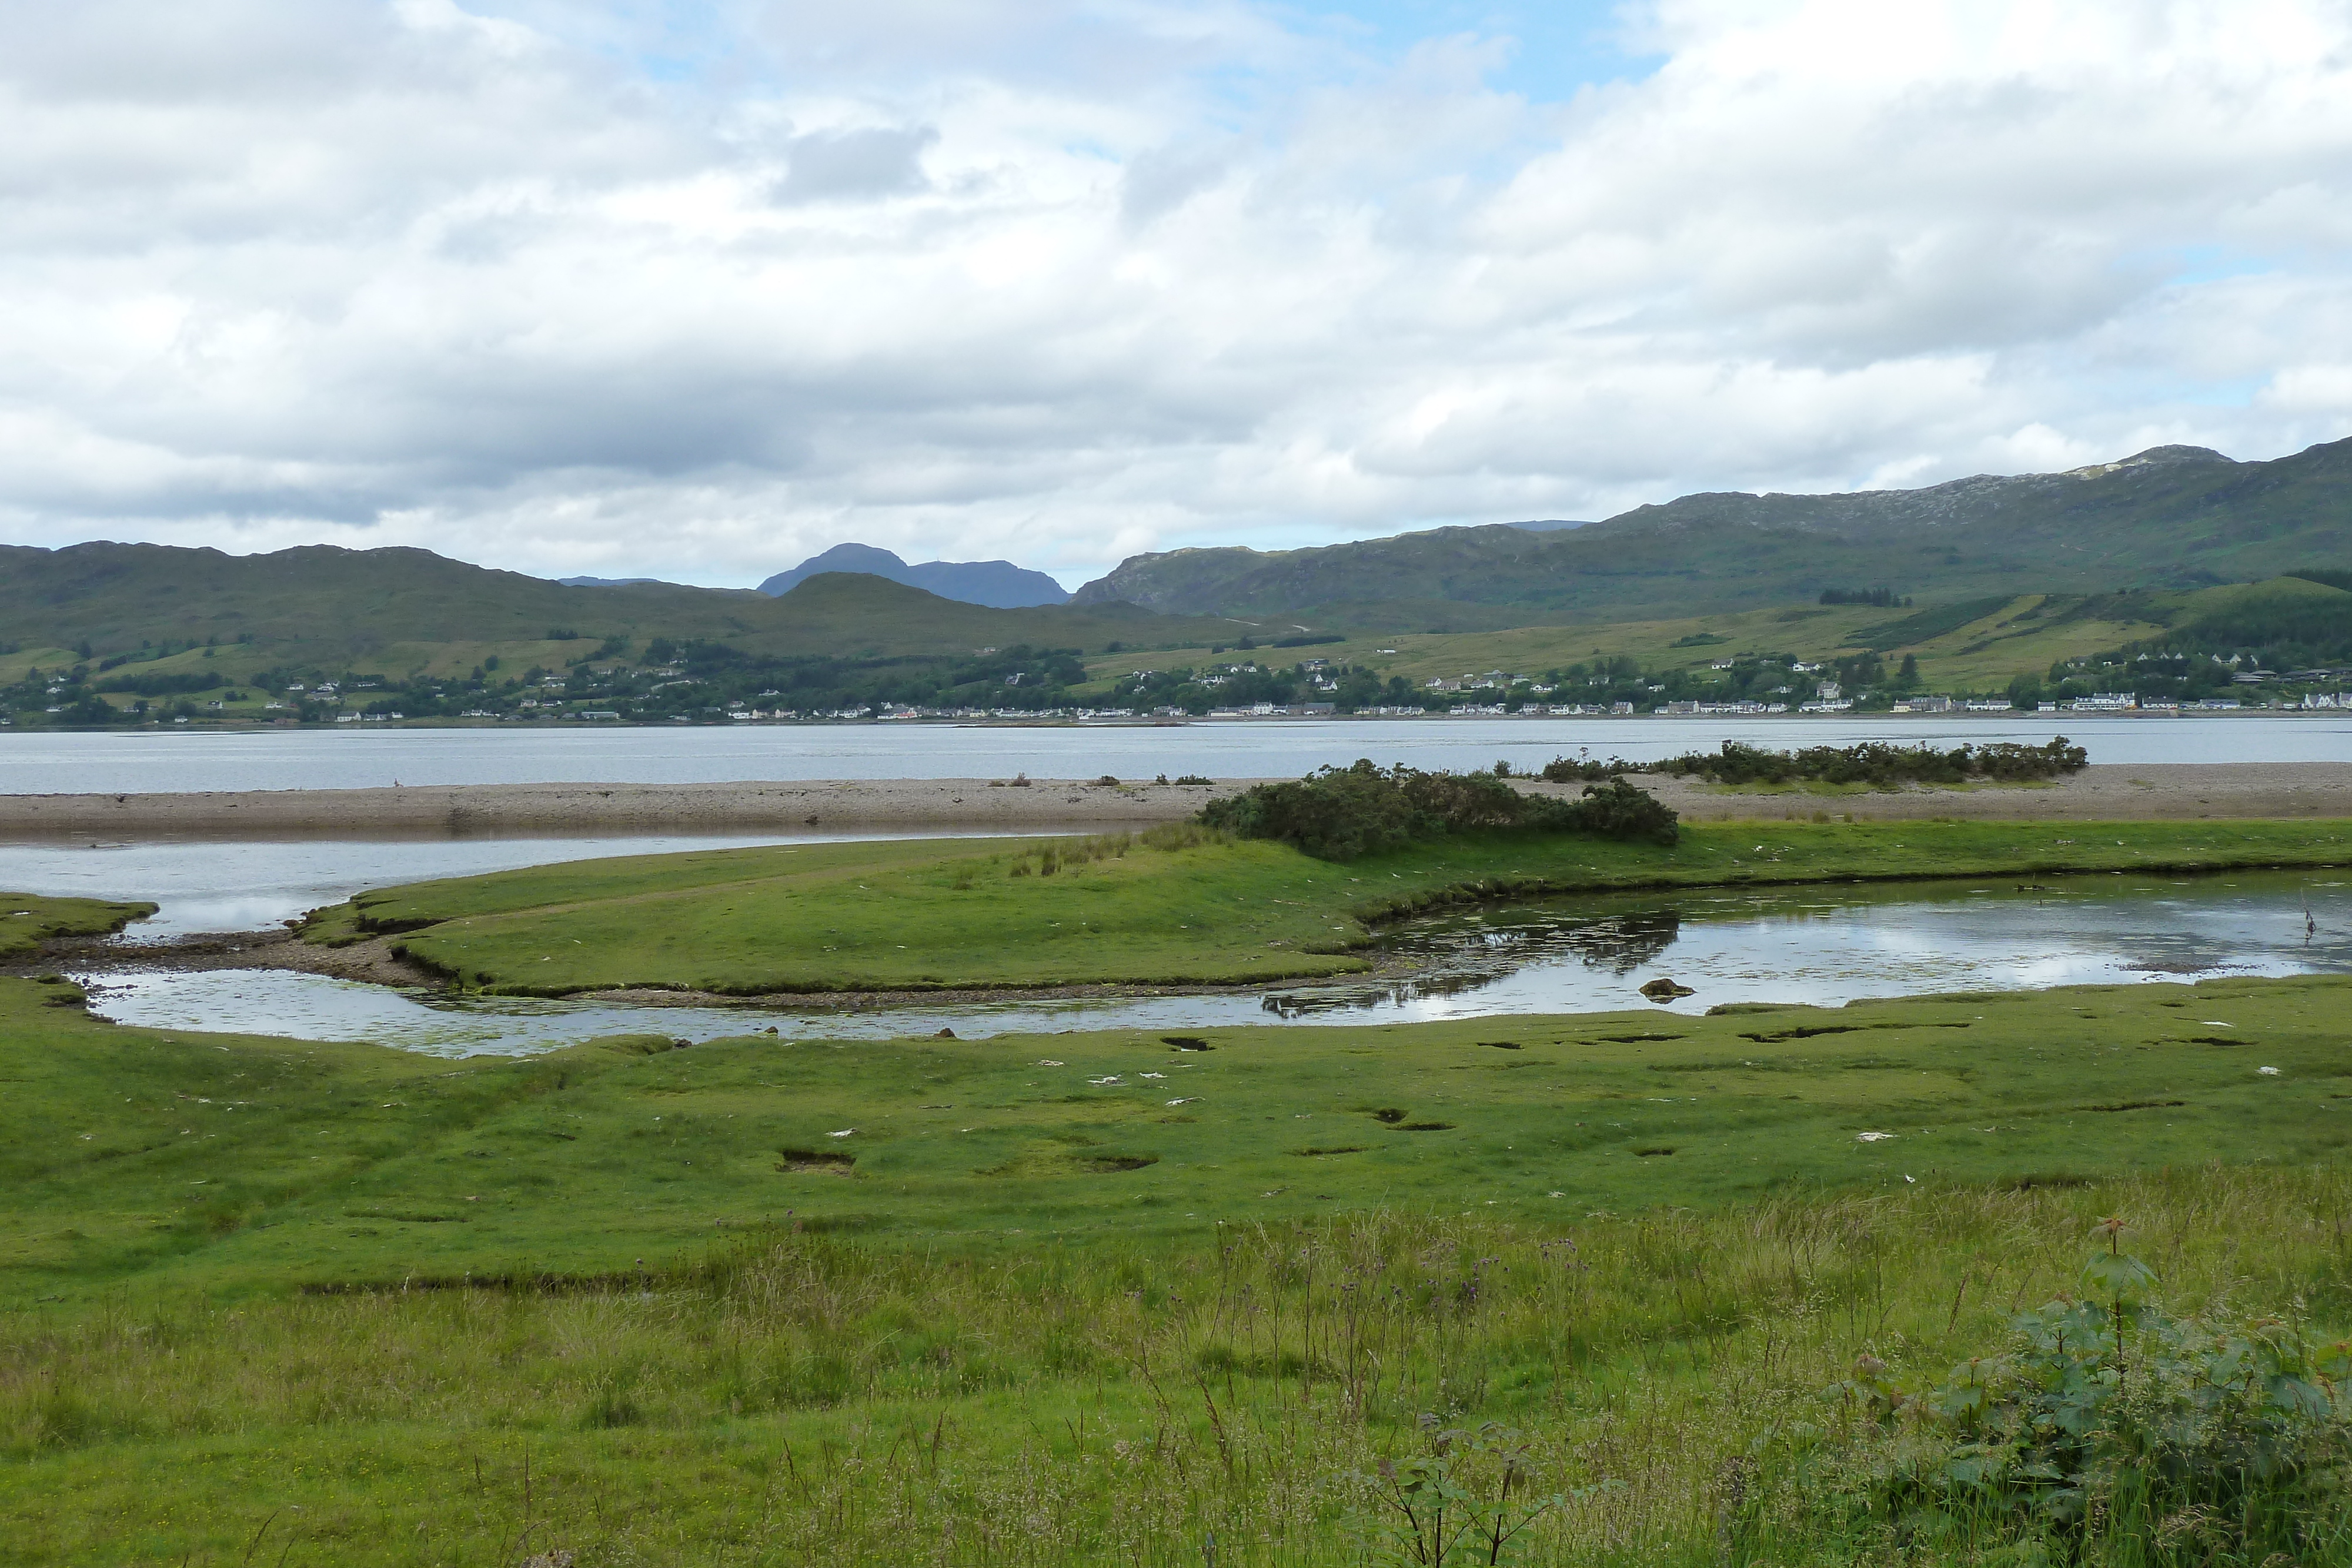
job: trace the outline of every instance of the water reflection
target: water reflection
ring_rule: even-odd
[[[1578,956],[1589,966],[1622,977],[1654,961],[1677,940],[1682,918],[1676,910],[1667,909],[1641,914],[1633,914],[1560,931],[1559,945]]]
[[[1514,912],[1462,917],[1477,925],[1475,930],[1458,933],[1441,921],[1415,923],[1390,938],[1387,946],[1393,953],[1416,956],[1432,967],[1405,979],[1384,984],[1356,983],[1340,987],[1300,988],[1268,994],[1261,1002],[1262,1010],[1286,1020],[1347,1009],[1376,1009],[1465,996],[1497,983],[1531,962],[1572,958],[1591,969],[1621,978],[1651,965],[1676,942],[1683,916],[1668,908],[1601,916],[1553,918]]]

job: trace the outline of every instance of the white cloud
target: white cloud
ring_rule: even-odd
[[[1659,0],[1630,19],[1656,71],[1544,105],[1489,88],[1507,41],[1441,37],[1388,63],[1338,54],[1245,5],[914,0],[712,7],[697,33],[659,32],[643,10],[529,0],[98,0],[0,15],[0,527],[22,543],[123,536],[258,549],[310,539],[419,544],[503,567],[746,582],[851,537],[916,558],[1009,556],[1079,580],[1145,547],[1317,542],[1440,521],[1598,515],[1696,488],[1830,488],[2074,465],[2176,439],[2261,457],[2344,434],[2352,416],[2352,18],[2338,0]]]

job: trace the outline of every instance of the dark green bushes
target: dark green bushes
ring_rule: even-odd
[[[1906,782],[1937,783],[2047,779],[2079,770],[2087,764],[2087,752],[2060,737],[2039,747],[2002,743],[1943,749],[1869,742],[1844,747],[1817,747],[1785,752],[1727,741],[1715,753],[1693,752],[1644,765],[1612,757],[1604,761],[1559,758],[1543,767],[1541,778],[1555,782],[1606,779],[1643,772],[1696,776],[1723,784],[1816,782],[1890,787]]]
[[[229,684],[221,674],[198,672],[114,675],[100,682],[95,688],[100,691],[125,693],[151,697],[201,693]]]
[[[1557,758],[1541,768],[1539,776],[1548,782],[1563,782],[1612,779],[1628,773],[1645,771],[1646,765],[1628,761],[1612,756],[1605,761],[1584,758]]]
[[[1202,823],[1247,837],[1282,840],[1322,860],[1347,861],[1453,832],[1491,831],[1581,832],[1619,839],[1675,842],[1679,833],[1676,814],[1622,779],[1587,789],[1582,799],[1571,801],[1523,794],[1496,774],[1431,772],[1399,766],[1383,771],[1366,758],[1348,768],[1326,768],[1297,781],[1256,786],[1241,794],[1211,802],[1200,814]]]
[[[1713,782],[1733,784],[1808,781],[1889,787],[1907,782],[1936,783],[2046,779],[2079,770],[2088,763],[2086,750],[2058,737],[2040,747],[2001,743],[1942,749],[1868,742],[1847,747],[1815,747],[1787,753],[1726,741],[1717,753],[1694,752],[1647,765],[1647,771],[1702,777]]]

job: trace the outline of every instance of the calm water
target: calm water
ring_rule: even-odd
[[[2005,740],[2040,744],[2061,731],[2087,747],[2095,763],[2352,760],[2352,715],[2119,717],[2068,715],[2020,718],[1499,718],[1208,722],[1177,726],[974,727],[874,724],[712,728],[426,729],[145,734],[0,734],[0,793],[162,792],[534,782],[664,783],[893,778],[1083,778],[1199,774],[1218,778],[1291,776],[1361,758],[1432,768],[1485,768],[1500,758],[1528,768],[1579,748],[1644,761],[1733,739],[1779,747],[1883,739],[1946,745]]]
[[[435,1054],[525,1053],[613,1033],[650,1032],[698,1040],[775,1028],[781,1039],[880,1040],[953,1029],[960,1037],[1107,1028],[1159,1031],[1255,1023],[1327,1026],[1640,1009],[1691,1014],[1728,1000],[1838,1003],[1857,998],[1958,990],[2352,971],[2352,880],[2263,873],[2180,881],[2114,876],[2067,878],[2036,894],[2003,883],[1966,883],[1538,902],[1416,922],[1391,934],[1388,946],[1422,967],[1406,983],[1346,982],[1254,992],[1102,1002],[903,1008],[832,1014],[814,1009],[638,1008],[522,1000],[448,1003],[429,996],[271,971],[86,972],[98,1014],[122,1022],[179,1030],[268,1032],[302,1038],[374,1041]],[[1643,1000],[1638,985],[1669,974],[1696,993],[1664,1009]]]

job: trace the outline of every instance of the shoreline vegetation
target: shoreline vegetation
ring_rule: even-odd
[[[1420,770],[1401,764],[1383,770],[1365,758],[1348,768],[1328,766],[1299,780],[1261,785],[1209,802],[1196,819],[1202,825],[1236,836],[1284,842],[1319,861],[1345,862],[1423,842],[1482,832],[1519,841],[1591,837],[1672,847],[1679,839],[1678,815],[1620,777],[1585,785],[1579,799],[1565,800],[1528,795],[1512,787],[1507,764],[1487,772],[1454,773]]]
[[[1542,769],[1542,777],[1556,783],[1633,773],[1691,776],[1721,785],[1814,783],[1890,789],[1914,784],[1946,786],[1973,783],[2039,783],[2082,772],[2089,762],[2086,749],[2060,736],[2039,747],[2002,742],[1945,748],[1872,741],[1843,747],[1817,746],[1782,751],[1727,740],[1713,753],[1689,752],[1648,764],[1628,764],[1613,758],[1608,764],[1560,758]]]

